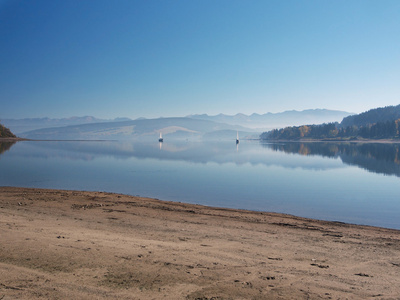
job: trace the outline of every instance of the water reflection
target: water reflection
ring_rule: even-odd
[[[12,142],[0,142],[0,155],[5,152],[9,150],[16,142],[14,141]]]
[[[204,164],[212,162],[218,164],[233,163],[237,165],[249,164],[253,165],[278,166],[293,169],[299,168],[303,169],[324,170],[342,168],[343,164],[356,166],[371,172],[382,174],[400,176],[400,144],[356,143],[311,142],[307,143],[288,142],[284,143],[261,143],[245,141],[239,144],[218,141],[208,142],[193,142],[181,141],[158,143],[147,143],[106,141],[102,142],[95,141],[81,142],[19,142],[7,155],[35,158],[57,158],[90,161],[100,157],[112,157],[116,159],[128,159],[133,158],[181,161]],[[0,154],[8,150],[15,143],[0,143]],[[301,156],[292,156],[296,154]]]
[[[14,149],[6,154],[10,157],[22,157],[32,159],[53,159],[55,158],[72,160],[91,161],[105,157],[110,157],[120,160],[127,160],[132,158],[143,159],[152,159],[170,161],[181,161],[200,164],[215,163],[220,164],[251,165],[278,166],[291,169],[299,168],[304,169],[320,170],[335,169],[343,167],[343,165],[339,160],[311,158],[313,159],[294,157],[280,151],[274,151],[268,148],[261,147],[258,141],[243,141],[237,145],[231,141],[210,141],[206,142],[170,141],[162,143],[148,143],[128,141],[69,141],[53,141],[49,142],[37,141],[25,141],[19,143]]]
[[[180,141],[157,143],[136,142],[128,141],[48,141],[25,141],[19,143],[17,147],[9,154],[13,156],[19,156],[35,158],[58,158],[89,161],[98,157],[111,156],[117,159],[123,159],[136,158],[143,159],[176,160],[200,163],[216,162],[222,163],[235,161],[232,156],[239,150],[235,144],[224,142],[211,142],[207,143],[203,142],[194,142]],[[254,144],[259,148],[258,144]]]
[[[22,141],[15,144],[1,144],[0,169],[0,185],[83,190],[105,191],[147,196],[161,199],[225,207],[281,212],[307,217],[396,228],[400,228],[398,213],[400,209],[398,198],[400,191],[399,178],[400,174],[399,145],[395,144],[307,143],[284,143],[262,144],[258,141],[241,140],[239,146],[233,141],[207,141],[199,142],[167,140],[160,145],[157,141],[147,143],[131,141],[44,142],[34,141]],[[371,172],[398,176],[381,176]]]
[[[330,142],[322,143],[321,142],[315,143],[302,143],[290,142],[292,143],[268,144],[263,144],[263,146],[273,150],[291,154],[297,154],[305,156],[319,156],[333,158],[340,158],[345,164],[357,166],[371,172],[389,175],[394,175],[400,177],[400,144],[366,143],[334,143]]]

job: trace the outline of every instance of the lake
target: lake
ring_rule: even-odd
[[[237,146],[234,141],[195,142],[185,141],[144,143],[132,141],[25,141],[14,143],[0,143],[0,185],[43,188],[114,192],[203,205],[285,213],[319,219],[400,229],[400,144],[314,143],[263,143],[259,141],[243,141]]]

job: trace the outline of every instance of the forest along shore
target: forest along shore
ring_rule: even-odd
[[[388,229],[314,220],[279,214],[215,208],[100,192],[90,192],[0,187],[0,299],[54,299],[58,298],[103,299],[109,298],[128,299],[334,299],[342,298],[363,299],[398,299],[400,292],[400,231]]]

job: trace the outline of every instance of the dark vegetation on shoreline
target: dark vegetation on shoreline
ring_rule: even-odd
[[[16,142],[17,141],[7,141],[3,142],[1,138],[0,141],[0,155],[5,152],[9,150]]]
[[[381,108],[373,109],[363,113],[356,115],[345,117],[341,123],[331,123],[319,125],[307,125],[288,127],[280,129],[275,129],[271,131],[262,133],[259,139],[266,140],[300,140],[304,139],[319,140],[348,140],[371,139],[375,140],[382,139],[400,139],[400,105]]]
[[[0,125],[0,138],[17,138],[11,131],[10,129],[6,127],[1,124]]]

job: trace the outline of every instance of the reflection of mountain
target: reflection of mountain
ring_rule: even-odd
[[[124,160],[132,158],[145,159],[153,159],[183,161],[189,161],[197,163],[206,163],[212,161],[220,163],[231,162],[232,158],[229,154],[233,155],[237,149],[234,140],[229,143],[210,142],[210,143],[179,141],[172,143],[168,141],[163,143],[161,149],[158,141],[152,142],[112,141],[50,141],[46,142],[42,141],[32,141],[20,143],[20,147],[15,149],[14,154],[34,159],[51,158],[66,158],[74,160],[91,160],[102,157],[111,157]]]
[[[174,161],[181,161],[204,164],[211,163],[223,164],[230,163],[241,165],[249,164],[253,165],[276,166],[287,168],[297,168],[319,170],[325,170],[337,168],[341,168],[344,164],[357,166],[372,172],[383,174],[400,176],[400,144],[369,144],[321,142],[309,143],[298,143],[294,142],[261,144],[249,141],[241,143],[238,149],[234,140],[230,141],[189,142],[185,140],[171,142],[167,141],[163,143],[161,149],[158,142],[116,141],[56,142],[37,142],[33,141],[19,142],[8,155],[34,159],[57,159],[88,160],[105,159],[112,157],[117,159],[128,160],[132,158],[141,159],[152,159]],[[0,153],[9,149],[13,143],[0,143]],[[332,158],[334,159],[318,159],[318,157]],[[284,155],[289,154],[300,154],[298,155]]]
[[[11,156],[28,158],[33,160],[38,159],[60,159],[81,160],[86,161],[100,159],[107,159],[110,157],[120,160],[141,159],[139,160],[152,159],[167,161],[186,162],[205,164],[228,164],[243,165],[250,164],[256,166],[277,166],[292,169],[297,168],[319,170],[323,170],[342,167],[341,161],[328,159],[324,160],[314,159],[309,159],[281,154],[260,146],[259,142],[244,141],[237,145],[234,139],[229,141],[209,141],[205,142],[199,141],[192,142],[184,140],[166,141],[161,145],[156,141],[149,142],[135,141],[33,141],[20,142],[11,152]]]
[[[11,148],[16,142],[0,142],[0,155]]]
[[[264,146],[277,151],[282,151],[286,153],[293,153],[303,155],[317,155],[325,157],[340,157],[343,162],[349,165],[355,165],[371,172],[389,175],[395,175],[400,177],[400,144],[358,143],[295,143],[267,144],[263,144]]]

